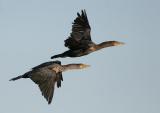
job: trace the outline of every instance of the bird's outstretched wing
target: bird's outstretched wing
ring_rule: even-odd
[[[55,84],[57,81],[57,76],[59,75],[55,75],[57,74],[49,69],[40,69],[40,70],[33,72],[32,76],[30,77],[32,81],[34,81],[39,87],[42,93],[42,94],[48,102],[49,105],[52,101],[53,96],[54,92]]]
[[[43,63],[37,66],[32,68],[32,70],[34,70],[48,66],[54,64],[60,64],[61,66],[61,62],[57,60],[55,61],[51,61]]]
[[[81,14],[77,13],[77,17],[74,21],[72,27],[72,32],[69,37],[69,38],[65,40],[65,46],[72,50],[80,49],[84,49],[88,46],[88,42],[92,41],[91,40],[90,32],[91,30],[87,16],[86,12],[87,11],[83,10],[82,9]]]

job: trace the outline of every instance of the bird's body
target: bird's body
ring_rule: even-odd
[[[17,77],[11,79],[11,81],[17,80],[21,78],[29,78],[38,85],[41,91],[43,96],[45,97],[48,102],[49,105],[51,103],[54,91],[55,85],[57,82],[57,86],[58,88],[61,87],[61,81],[63,81],[62,72],[72,69],[82,69],[86,67],[88,67],[88,65],[82,64],[75,64],[61,65],[61,62],[59,61],[49,61],[51,62],[46,62],[39,65],[35,67],[33,67],[31,71],[27,72],[24,74]]]
[[[124,43],[116,41],[109,41],[103,42],[99,44],[95,44],[91,39],[91,34],[90,36],[91,29],[85,10],[82,10],[81,15],[78,13],[77,12],[77,17],[74,21],[72,27],[72,31],[70,35],[65,41],[65,47],[68,47],[69,50],[68,50],[63,53],[56,55],[55,55],[51,57],[52,59],[55,58],[62,57],[60,58],[69,57],[78,57],[83,56],[89,54],[93,52],[101,49],[107,47],[115,46],[124,44]]]

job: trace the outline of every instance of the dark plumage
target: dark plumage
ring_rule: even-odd
[[[75,64],[61,65],[61,62],[59,61],[49,61],[51,62],[46,62],[39,65],[35,67],[33,67],[31,71],[27,72],[24,74],[14,78],[10,79],[10,81],[14,81],[19,79],[22,78],[29,78],[38,85],[41,91],[43,96],[45,97],[48,102],[49,105],[52,101],[53,96],[55,87],[55,83],[57,83],[57,86],[58,88],[61,87],[61,81],[63,81],[62,72],[72,69],[82,69],[87,67],[90,65],[80,64]]]
[[[68,47],[69,49],[69,50],[64,52],[64,53],[52,56],[51,59],[57,58],[60,57],[64,58],[65,57],[78,57],[86,55],[90,53],[101,49],[107,47],[115,46],[124,44],[124,43],[116,41],[109,41],[103,42],[99,44],[95,44],[91,39],[91,34],[90,36],[91,28],[92,27],[90,27],[86,12],[87,11],[83,10],[82,9],[81,14],[77,13],[77,17],[74,21],[72,27],[72,31],[69,37],[64,41],[65,43],[65,47]]]

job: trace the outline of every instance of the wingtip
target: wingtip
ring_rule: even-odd
[[[82,10],[81,11],[81,15],[85,15],[86,14],[84,9]]]
[[[48,98],[47,102],[48,100],[48,104],[49,106],[52,102],[52,98]]]
[[[86,12],[86,9],[82,9],[81,11]]]
[[[77,16],[81,17],[80,16],[79,11],[78,13],[77,11]]]
[[[86,15],[86,9],[83,9],[83,10]]]

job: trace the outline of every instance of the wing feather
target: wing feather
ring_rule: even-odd
[[[32,81],[36,83],[39,87],[42,93],[42,94],[44,97],[48,102],[49,105],[52,101],[52,99],[53,97],[55,84],[57,80],[57,76],[56,73],[48,69],[39,69],[38,71],[34,72],[33,73],[31,77],[30,77]]]
[[[81,14],[77,13],[77,16],[73,23],[72,27],[72,31],[68,39],[65,40],[65,46],[72,50],[80,49],[84,49],[88,47],[88,42],[92,42],[91,39],[90,33],[91,29],[89,23],[86,12],[87,11],[83,10],[82,9]],[[87,44],[86,42],[87,40]]]
[[[32,70],[40,69],[41,68],[54,64],[60,64],[61,66],[61,62],[57,60],[58,61],[52,61],[46,62],[32,68]]]

